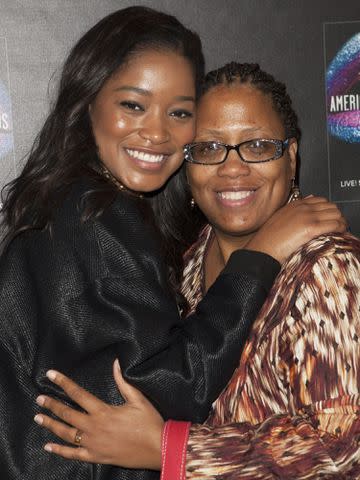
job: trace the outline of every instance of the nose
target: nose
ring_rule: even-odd
[[[228,155],[224,163],[220,164],[218,170],[218,176],[227,176],[233,178],[240,176],[246,176],[250,174],[251,168],[250,164],[243,161],[235,150],[231,150]]]
[[[157,112],[148,115],[144,120],[139,131],[140,137],[154,145],[168,142],[170,138],[170,133],[167,118],[159,112]]]

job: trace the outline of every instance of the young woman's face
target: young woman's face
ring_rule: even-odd
[[[268,218],[286,202],[295,172],[297,144],[294,139],[281,158],[264,163],[251,164],[243,162],[234,150],[230,151],[226,161],[218,165],[203,165],[187,164],[187,174],[194,200],[216,230],[231,235],[242,235],[251,234],[261,227]],[[215,141],[232,145],[254,139],[274,139],[285,140],[285,131],[280,117],[273,107],[270,97],[250,86],[235,83],[228,86],[218,86],[213,88],[201,98],[197,112],[196,142]]]
[[[125,186],[133,191],[148,192],[159,189],[179,167],[183,160],[183,145],[192,140],[194,135],[195,85],[193,71],[188,61],[176,52],[149,50],[135,55],[114,75],[106,82],[90,107],[90,116],[94,135],[100,158],[109,171]]]

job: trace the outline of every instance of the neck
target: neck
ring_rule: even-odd
[[[244,248],[254,234],[251,234],[239,236],[233,236],[220,231],[214,228],[214,234],[213,240],[208,249],[205,260],[205,285],[206,291],[212,285],[225,266],[231,254],[236,250]]]
[[[227,234],[218,230],[214,228],[215,238],[215,242],[213,242],[217,244],[218,251],[218,255],[220,255],[225,266],[226,262],[228,261],[231,254],[236,250],[243,249],[252,237],[253,237],[253,233],[245,235],[241,235],[237,236]]]

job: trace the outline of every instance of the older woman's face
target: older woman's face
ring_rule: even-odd
[[[252,164],[244,163],[234,150],[230,151],[225,163],[217,165],[202,165],[188,164],[187,175],[194,199],[215,229],[230,235],[246,235],[255,232],[278,209],[286,202],[289,192],[292,179],[295,173],[297,144],[293,139],[289,148],[281,158],[264,163]],[[197,113],[196,132],[195,141],[215,141],[232,145],[257,138],[285,140],[284,126],[278,114],[274,109],[270,98],[251,86],[232,83],[230,86],[218,86],[213,88],[201,98]]]
[[[93,131],[101,160],[113,175],[126,187],[135,191],[148,192],[159,189],[179,167],[183,160],[183,145],[193,139],[194,133],[195,87],[192,69],[188,61],[179,54],[168,51],[157,51],[149,50],[135,55],[115,74],[105,84],[90,107],[90,114]]]

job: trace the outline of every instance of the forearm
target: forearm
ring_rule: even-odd
[[[114,205],[114,211],[103,215],[95,226],[97,244],[93,245],[93,227],[88,225],[89,232],[83,243],[89,242],[96,255],[96,276],[76,298],[70,298],[60,313],[55,312],[52,322],[60,330],[63,323],[64,343],[61,350],[67,352],[66,357],[59,355],[59,361],[44,367],[61,370],[106,401],[117,402],[113,387],[104,395],[104,391],[111,382],[111,366],[114,358],[119,357],[125,379],[140,389],[154,404],[165,418],[187,419],[199,422],[206,418],[212,403],[226,384],[236,366],[251,323],[255,319],[280,268],[279,264],[269,256],[254,252],[239,252],[212,287],[193,315],[184,321],[180,317],[176,303],[169,289],[167,272],[161,261],[159,251],[150,228],[144,225],[137,211],[132,213],[128,204],[126,218],[123,213],[124,207]],[[73,330],[68,327],[78,323],[81,338],[75,337]],[[87,261],[89,255],[84,256],[83,263]],[[46,349],[53,348],[48,342]]]
[[[261,308],[279,268],[278,264],[271,258],[258,253],[240,252],[210,290],[193,315],[164,334],[163,343],[161,341],[161,325],[158,334],[160,349],[129,369],[124,370],[125,377],[144,392],[160,410],[164,418],[185,419],[198,422],[206,419],[212,403],[226,384],[237,365],[250,328]],[[159,385],[167,385],[166,391],[159,388]],[[128,359],[124,358],[120,360],[126,363]],[[180,395],[183,401],[177,402]]]
[[[351,414],[338,416],[337,419],[350,428],[336,436],[322,431],[316,428],[316,417],[310,418],[302,416],[274,415],[258,425],[251,425],[247,423],[235,424],[213,427],[202,425],[191,425],[186,453],[178,457],[177,462],[171,459],[171,450],[163,448],[163,480],[181,480],[186,474],[186,479],[227,480],[239,479],[244,480],[288,478],[299,480],[314,478],[321,474],[329,478],[338,479],[350,474],[349,478],[357,478],[360,473],[360,469],[357,463],[360,458],[360,449],[356,440],[360,427],[360,422],[355,411]],[[174,446],[186,444],[186,435],[175,432],[168,442],[176,452]],[[336,414],[332,419],[336,421]]]

